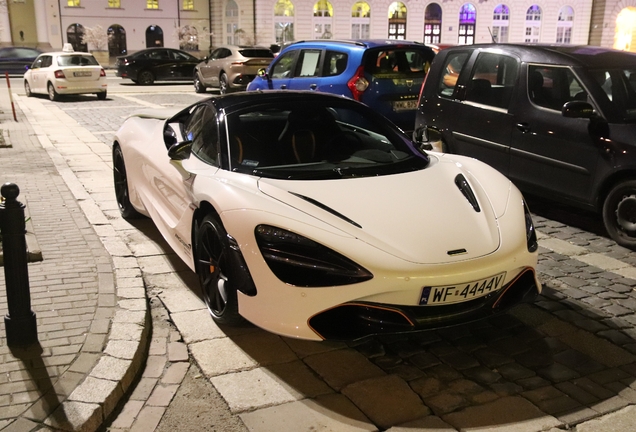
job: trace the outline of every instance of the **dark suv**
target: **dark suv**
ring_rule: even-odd
[[[589,46],[488,44],[448,48],[439,52],[422,89],[415,126],[414,139],[422,141],[426,137],[435,136],[437,150],[473,156],[488,163],[509,177],[522,189],[531,193],[600,212],[609,235],[621,245],[636,249],[636,54]]]
[[[270,66],[248,85],[247,90],[260,90],[283,89],[316,91],[342,95],[363,102],[391,120],[405,130],[412,130],[419,90],[435,54],[433,49],[421,43],[394,40],[338,41],[332,40],[318,40],[296,42],[284,48]]]

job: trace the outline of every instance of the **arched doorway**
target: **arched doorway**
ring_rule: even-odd
[[[621,10],[621,12],[617,15],[613,48],[626,51],[636,52],[636,7],[628,7]]]
[[[125,30],[122,26],[117,24],[114,24],[109,27],[107,31],[109,39],[109,56],[113,57],[127,54],[127,49],[126,34]]]
[[[67,29],[67,42],[70,43],[75,51],[79,51],[88,52],[87,44],[82,42],[82,37],[84,34],[84,27],[80,24],[76,23],[70,25]]]
[[[401,2],[394,2],[389,7],[388,15],[389,29],[388,38],[393,39],[402,40],[406,39],[407,10],[406,6]]]
[[[469,3],[464,4],[460,10],[459,19],[458,44],[461,45],[469,45],[474,44],[476,16],[476,10],[475,6]]]
[[[146,48],[159,47],[163,47],[164,42],[163,33],[162,29],[159,26],[153,25],[146,28]]]
[[[436,44],[440,43],[442,15],[442,10],[438,3],[431,3],[426,7],[425,11],[424,34],[424,42],[428,44]]]

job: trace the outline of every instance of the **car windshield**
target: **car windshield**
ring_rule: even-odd
[[[289,102],[254,106],[228,115],[227,122],[228,149],[231,170],[238,172],[271,178],[298,179],[320,179],[387,175],[422,169],[428,165],[428,156],[416,149],[412,143],[386,120],[365,107],[337,101],[327,104]]]
[[[91,55],[64,55],[58,57],[57,60],[58,66],[86,66],[99,65],[96,59]]]
[[[608,99],[617,110],[620,116],[627,121],[636,121],[636,67],[630,67],[628,68],[602,69],[590,70],[590,73],[594,79],[601,87],[604,93]]]
[[[247,49],[243,49],[239,50],[239,53],[243,56],[247,58],[261,57],[264,58],[274,58],[274,54],[268,49],[263,49],[245,48]]]

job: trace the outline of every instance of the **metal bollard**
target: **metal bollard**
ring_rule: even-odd
[[[16,200],[19,194],[19,187],[12,183],[5,183],[0,189],[0,193],[5,199],[4,205],[0,205],[0,232],[2,236],[4,263],[4,269],[8,308],[8,312],[4,319],[8,346],[21,346],[28,345],[38,342],[36,315],[31,309],[29,280],[28,275],[25,218],[25,205]]]

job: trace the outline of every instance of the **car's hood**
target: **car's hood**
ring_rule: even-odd
[[[259,187],[262,192],[341,229],[365,242],[407,261],[430,264],[471,259],[492,253],[500,246],[500,237],[496,215],[486,192],[467,170],[454,163],[436,161],[432,166],[420,171],[395,175],[323,181],[298,181],[267,179],[260,179]],[[479,212],[475,209],[455,181],[461,174],[475,197]],[[507,188],[503,187],[496,190],[505,192]]]
[[[142,118],[162,120],[166,120],[174,116],[180,112],[184,108],[148,108],[146,109],[142,109],[131,114],[126,118],[134,117],[138,117]]]

